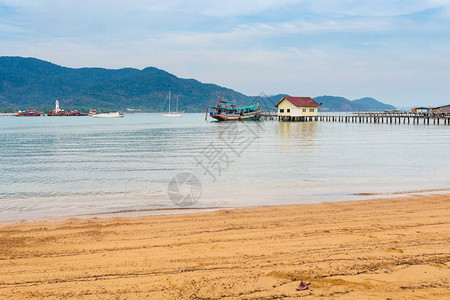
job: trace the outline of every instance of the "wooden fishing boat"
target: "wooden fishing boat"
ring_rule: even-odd
[[[241,107],[237,107],[236,102],[223,99],[221,94],[217,102],[216,106],[208,108],[207,113],[209,110],[209,116],[219,121],[230,121],[253,120],[259,120],[261,116],[262,110],[259,104],[259,99],[256,105],[252,105]]]

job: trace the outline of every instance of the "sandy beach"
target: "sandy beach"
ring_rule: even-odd
[[[324,298],[343,299],[450,299],[449,281],[450,275],[450,195],[428,195],[378,200],[227,210],[205,213],[127,218],[72,219],[61,221],[24,222],[0,226],[0,298],[5,299],[83,297],[89,299],[130,299],[137,298],[164,299],[236,299],[243,298],[272,299],[301,297],[308,299]],[[311,282],[307,290],[297,291],[300,281]]]

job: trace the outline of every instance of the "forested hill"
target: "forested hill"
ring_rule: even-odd
[[[380,111],[389,110],[395,108],[394,106],[387,104],[381,102],[375,99],[367,97],[359,99],[354,100],[350,100],[343,97],[331,96],[321,96],[319,97],[315,97],[314,100],[322,104],[320,111],[327,112],[325,111],[334,112],[344,112],[348,111],[355,112],[361,112]]]
[[[60,101],[61,107],[66,108],[115,110],[128,108],[148,111],[159,112],[167,101],[169,90],[174,100],[178,97],[180,106],[178,110],[184,110],[188,112],[203,112],[209,106],[215,104],[218,95],[222,94],[225,98],[234,99],[240,104],[244,105],[255,101],[256,96],[247,96],[234,90],[219,86],[215,84],[203,83],[193,79],[183,79],[162,70],[153,67],[149,67],[142,70],[130,68],[119,69],[89,68],[67,68],[41,60],[33,58],[11,57],[0,57],[0,109],[13,111],[20,109],[40,109],[45,110],[53,108],[56,98]],[[323,104],[322,110],[334,111],[339,110],[345,111],[346,106],[352,110],[357,110],[367,104],[374,109],[378,109],[372,99],[368,98],[352,101],[353,105],[347,106],[334,99],[323,96],[315,99]],[[264,98],[263,104],[268,107],[272,106],[284,95],[275,95]]]

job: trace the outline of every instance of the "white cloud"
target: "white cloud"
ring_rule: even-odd
[[[7,24],[4,24],[0,23],[0,32],[3,33],[21,33],[25,31],[22,28],[15,26]]]
[[[303,3],[306,10],[320,14],[335,14],[357,16],[388,17],[398,16],[415,13],[425,10],[446,6],[450,6],[449,1],[443,0],[369,0],[371,1],[363,0],[318,0],[314,1],[300,1]]]
[[[26,1],[22,0],[10,1],[0,0],[1,4],[13,6],[12,12],[2,18],[0,26],[0,55],[18,55],[36,57],[71,67],[98,66],[118,68],[155,66],[181,76],[219,84],[250,94],[283,92],[301,95],[335,94],[350,97],[373,96],[392,103],[415,101],[419,104],[425,94],[434,95],[433,101],[447,100],[450,63],[448,29],[449,21],[445,19],[414,19],[403,15],[443,6],[450,7],[450,1],[329,1],[325,0],[307,1],[204,1],[121,1]],[[14,39],[9,38],[16,30],[17,34]]]
[[[151,1],[145,6],[148,10],[156,12],[178,11],[195,12],[199,14],[220,17],[255,15],[265,11],[274,10],[287,7],[299,13],[332,14],[339,14],[359,16],[396,16],[414,13],[428,9],[450,6],[450,1],[446,0],[339,0],[261,0],[257,1],[228,0],[196,0],[187,2],[182,0],[173,0],[162,3],[159,1]]]

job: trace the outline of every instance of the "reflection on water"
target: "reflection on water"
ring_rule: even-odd
[[[86,117],[62,118],[0,118],[0,220],[139,209],[172,208],[173,204],[167,197],[167,184],[179,172],[191,172],[202,182],[202,197],[195,207],[248,206],[317,202],[361,198],[349,194],[366,193],[384,193],[449,187],[450,163],[448,157],[450,130],[448,126],[433,126],[315,122],[244,122],[230,123],[204,122],[204,114],[187,114],[180,118],[165,118],[156,114],[136,114],[120,119],[98,119]],[[197,162],[201,159],[210,166],[209,173]]]
[[[278,135],[280,143],[280,151],[290,150],[294,147],[296,151],[305,151],[306,148],[312,148],[316,144],[318,131],[317,127],[319,122],[278,122]]]

